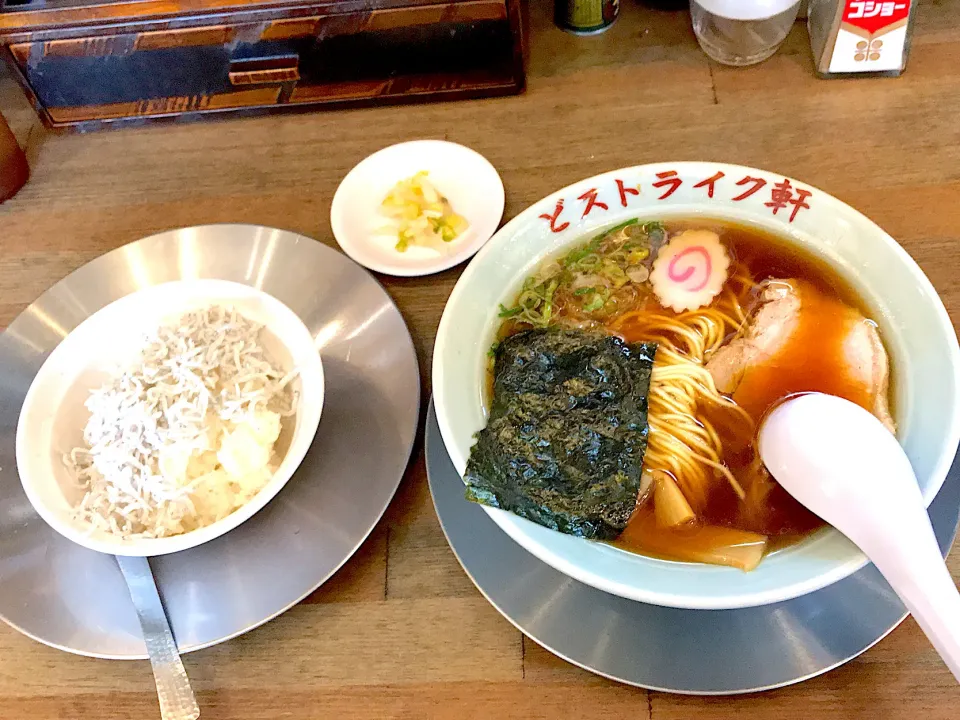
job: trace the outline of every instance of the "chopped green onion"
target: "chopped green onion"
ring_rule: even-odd
[[[590,253],[577,261],[576,264],[577,269],[584,270],[591,270],[599,267],[602,261],[601,257],[595,253]]]
[[[560,282],[556,279],[552,279],[549,283],[544,294],[544,308],[542,316],[542,322],[544,326],[548,325],[551,317],[553,308],[552,297]]]
[[[539,304],[543,301],[543,297],[534,290],[527,290],[521,294],[517,302],[518,306],[526,310],[535,310]]]
[[[595,293],[590,300],[586,303],[583,308],[585,312],[593,312],[602,308],[605,302],[599,293]]]
[[[606,235],[606,233],[593,239],[583,247],[572,251],[565,257],[562,263],[565,267],[570,267],[589,255],[594,254],[599,250],[601,242]]]
[[[555,295],[560,292],[562,298],[577,297],[583,312],[611,311],[623,299],[621,291],[633,280],[632,273],[639,277],[640,271],[649,272],[643,263],[658,246],[647,233],[663,233],[663,226],[656,222],[641,223],[636,219],[631,219],[602,232],[558,259],[550,261],[537,272],[525,279],[514,306],[510,308],[501,307],[500,315],[517,323],[534,327],[548,327],[556,321]],[[585,282],[592,285],[575,289],[570,285]],[[630,288],[629,298],[636,298],[636,291]]]
[[[635,218],[626,221],[607,230],[602,233],[601,239],[608,237],[613,234],[630,226],[638,224],[639,220]]]
[[[616,264],[609,261],[605,261],[601,270],[600,271],[601,274],[612,282],[616,288],[622,287],[624,285],[629,281],[624,270]]]

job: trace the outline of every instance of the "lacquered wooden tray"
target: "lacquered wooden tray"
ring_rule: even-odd
[[[235,0],[117,0],[110,2],[40,0],[13,3],[0,1],[0,50],[47,126],[91,129],[107,123],[132,122],[166,117],[187,118],[227,112],[304,109],[318,107],[491,96],[521,92],[524,85],[523,40],[520,0],[472,0],[439,2],[429,0],[333,0],[257,2]]]

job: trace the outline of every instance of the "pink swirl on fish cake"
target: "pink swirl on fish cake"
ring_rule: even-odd
[[[683,249],[670,259],[667,270],[668,279],[678,284],[682,284],[686,282],[696,273],[699,268],[704,268],[703,279],[695,286],[684,286],[688,292],[697,292],[703,290],[709,282],[712,272],[712,261],[709,251],[700,244]],[[689,255],[695,255],[702,258],[702,263],[697,263],[695,259],[684,267],[678,268],[678,263]]]

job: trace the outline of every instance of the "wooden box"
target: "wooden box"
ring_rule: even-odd
[[[92,129],[108,123],[127,123],[159,118],[190,118],[229,112],[255,112],[434,99],[478,97],[519,93],[524,87],[523,29],[519,0],[333,0],[259,2],[246,0],[106,0],[0,0],[0,49],[47,126]]]

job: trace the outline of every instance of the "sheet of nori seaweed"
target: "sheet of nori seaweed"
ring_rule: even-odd
[[[488,426],[478,433],[465,473],[467,499],[503,509],[549,528],[580,537],[603,540],[618,537],[635,508],[647,438],[647,398],[657,343],[626,344],[619,338],[587,332],[549,328],[519,332],[500,343],[495,353],[493,399]]]

